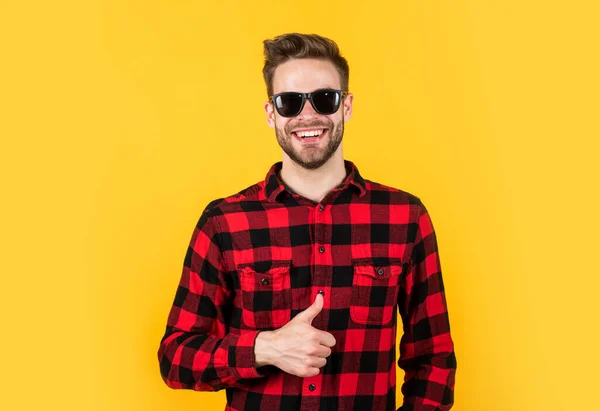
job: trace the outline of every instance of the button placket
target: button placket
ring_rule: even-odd
[[[329,286],[330,282],[330,269],[327,268],[332,264],[331,248],[332,238],[332,232],[331,213],[332,207],[326,206],[327,200],[317,205],[311,210],[314,236],[312,246],[311,276],[312,295],[315,295],[308,304],[312,303],[317,295],[322,293],[325,305],[329,307],[329,298],[331,294],[325,295],[324,291],[321,287]],[[317,383],[314,393],[310,390],[305,391],[306,393],[310,392],[315,395],[320,392],[321,386]],[[317,294],[312,294],[316,291]],[[310,387],[305,386],[305,389]]]
[[[318,211],[315,215],[315,239],[317,243],[317,244],[321,241],[323,240],[322,234],[319,230],[323,230],[323,226],[320,223],[324,216],[320,213]],[[326,250],[324,245],[320,245],[318,248],[319,253],[323,254]],[[318,209],[321,211],[325,210],[324,209],[324,205],[320,204]]]

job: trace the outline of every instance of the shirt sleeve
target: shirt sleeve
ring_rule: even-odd
[[[411,234],[415,237],[411,253],[410,268],[403,280],[403,285],[398,300],[398,306],[403,323],[404,333],[400,342],[400,357],[397,364],[405,371],[405,376],[401,389],[404,396],[403,404],[398,411],[449,411],[454,403],[454,389],[456,366],[457,366],[453,342],[451,337],[449,319],[436,237],[431,218],[424,204],[418,199],[417,222],[412,224]]]
[[[199,391],[215,391],[230,387],[247,385],[254,378],[266,376],[268,367],[257,368],[255,364],[254,345],[259,331],[251,331],[238,334],[229,333],[227,313],[232,295],[226,276],[227,272],[219,243],[219,234],[217,223],[207,207],[201,216],[195,228],[186,253],[181,276],[167,322],[166,331],[160,342],[158,353],[161,376],[168,387],[175,389],[191,389]]]

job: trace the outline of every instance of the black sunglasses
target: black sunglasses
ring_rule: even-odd
[[[284,117],[294,117],[301,113],[305,104],[306,100],[310,101],[312,106],[317,113],[324,115],[329,115],[335,113],[339,108],[343,97],[349,93],[340,90],[330,89],[322,89],[310,93],[290,92],[284,92],[273,95],[271,99],[278,113]]]

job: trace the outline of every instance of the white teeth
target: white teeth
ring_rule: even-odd
[[[302,131],[295,133],[300,137],[312,137],[321,135],[323,131],[321,128],[320,130],[306,131]]]

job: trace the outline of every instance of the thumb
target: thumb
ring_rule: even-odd
[[[317,294],[316,298],[312,305],[297,315],[296,314],[296,318],[300,317],[300,321],[308,322],[310,325],[313,320],[321,311],[323,307],[323,297],[321,294]]]

